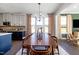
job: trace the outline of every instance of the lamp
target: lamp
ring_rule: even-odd
[[[39,22],[41,20],[40,15],[40,3],[38,3],[39,7]]]

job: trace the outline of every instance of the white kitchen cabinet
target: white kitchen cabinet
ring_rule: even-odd
[[[18,14],[12,13],[14,14],[10,13],[5,13],[3,14],[3,18],[2,22],[7,21],[8,21],[12,24],[11,25],[23,26],[26,26],[26,14]]]

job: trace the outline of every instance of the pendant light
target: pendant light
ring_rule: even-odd
[[[40,22],[41,18],[40,15],[41,17],[40,12],[40,3],[38,3],[39,7],[39,20]]]

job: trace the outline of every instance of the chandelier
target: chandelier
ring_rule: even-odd
[[[40,3],[38,3],[39,7],[39,20],[40,22],[41,18],[40,15],[41,17],[40,12]]]

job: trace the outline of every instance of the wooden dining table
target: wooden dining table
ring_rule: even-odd
[[[42,34],[38,36],[37,33],[33,33],[29,38],[24,41],[24,43],[25,47],[29,49],[30,51],[31,49],[31,53],[32,55],[35,51],[36,54],[41,54],[45,53],[43,54],[47,53],[45,54],[51,54],[49,53],[54,54],[53,49],[53,44],[52,46],[53,42],[52,44],[52,38],[46,33],[42,33]],[[44,50],[43,51],[43,49],[44,49]]]

